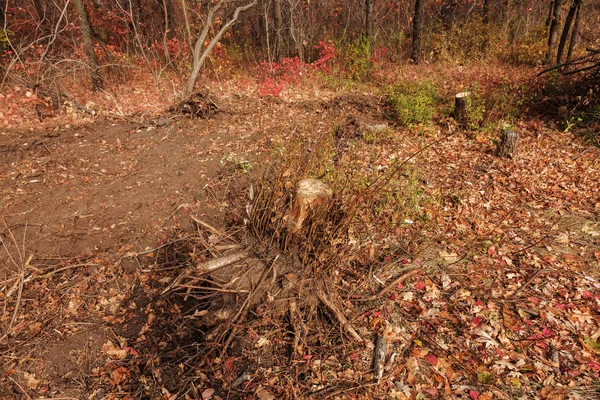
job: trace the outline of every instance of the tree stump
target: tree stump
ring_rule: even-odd
[[[470,95],[470,92],[462,92],[455,95],[455,106],[453,114],[455,120],[459,122],[462,126],[466,126],[468,121],[468,99]]]
[[[304,222],[309,214],[325,207],[331,198],[332,192],[328,185],[321,181],[316,179],[303,179],[298,182],[295,200],[290,215],[290,228],[292,232],[297,232],[301,230]]]
[[[512,130],[505,130],[502,135],[501,141],[498,145],[496,152],[497,156],[510,158],[512,159],[516,157],[518,152],[518,144],[519,138],[518,133]]]

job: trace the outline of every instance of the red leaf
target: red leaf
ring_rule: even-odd
[[[480,326],[482,322],[482,318],[478,317],[474,317],[472,323],[476,326],[474,327],[478,327]]]
[[[545,328],[542,331],[542,335],[545,337],[550,337],[554,335],[554,333],[551,329]]]
[[[597,371],[600,371],[600,364],[594,361],[589,361],[588,365],[592,368]]]
[[[436,365],[438,361],[438,359],[434,354],[430,353],[424,357],[425,361],[432,365]]]
[[[418,282],[415,284],[415,288],[418,290],[424,290],[426,288],[426,284],[423,282]]]
[[[235,357],[231,357],[227,359],[226,359],[224,363],[224,369],[227,371],[232,371],[234,370],[233,366],[234,366]]]
[[[309,361],[312,357],[312,355],[308,354],[309,355],[305,355],[303,356],[304,360]]]
[[[477,400],[479,396],[479,393],[478,392],[474,390],[470,390],[469,394],[472,400]]]
[[[134,356],[138,356],[138,353],[134,348],[130,347],[124,347],[124,351],[125,350],[129,353]]]
[[[492,247],[490,247],[490,249],[489,247],[487,251],[488,255],[492,256],[491,255],[495,254],[495,249]]]
[[[593,299],[594,297],[594,296],[591,292],[587,291],[583,291],[582,296],[585,299]]]
[[[358,353],[356,352],[354,352],[350,354],[349,359],[353,361],[357,360],[358,358]]]
[[[395,293],[393,293],[389,296],[389,300],[393,301],[397,298],[396,297]]]

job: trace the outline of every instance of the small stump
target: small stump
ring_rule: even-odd
[[[332,192],[328,185],[321,181],[316,179],[301,179],[297,186],[295,201],[291,211],[290,220],[290,228],[292,232],[299,232],[302,228],[304,222],[311,213],[324,210],[331,198]]]
[[[498,145],[496,152],[497,156],[510,158],[512,159],[516,157],[518,152],[518,145],[519,137],[517,132],[510,130],[505,130],[502,135],[501,141]]]
[[[459,122],[462,126],[466,126],[468,121],[468,100],[471,92],[462,92],[455,95],[455,106],[453,114],[455,120]]]

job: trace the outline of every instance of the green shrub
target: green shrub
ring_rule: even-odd
[[[351,43],[348,49],[349,55],[349,71],[351,79],[361,81],[371,76],[372,70],[371,56],[372,50],[372,44],[370,39],[362,38],[359,40]]]
[[[403,124],[407,126],[425,123],[432,120],[435,112],[435,108],[437,97],[437,86],[431,82],[424,82],[414,83],[405,83],[397,84],[388,89],[388,104],[391,108],[395,118]]]
[[[472,85],[467,91],[471,93],[467,98],[468,117],[467,124],[468,128],[473,129],[479,129],[483,124],[484,120],[486,116],[486,110],[485,101],[481,95],[480,91],[477,85]]]

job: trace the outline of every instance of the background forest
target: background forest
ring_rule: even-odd
[[[374,1],[354,2],[277,0],[246,2],[227,1],[211,2],[180,0],[51,1],[37,0],[6,1],[0,14],[2,62],[2,86],[5,90],[17,85],[35,94],[40,99],[27,101],[58,107],[63,99],[90,85],[80,78],[89,76],[93,90],[153,85],[167,98],[192,94],[199,73],[203,80],[226,79],[241,76],[259,80],[259,94],[279,95],[286,85],[295,85],[316,73],[327,83],[340,85],[369,80],[381,83],[393,83],[395,77],[393,71],[408,63],[444,63],[467,66],[474,63],[497,63],[526,68],[543,65],[552,66],[586,55],[586,48],[597,55],[600,6],[595,2],[563,0],[499,1]],[[9,111],[4,119],[12,117]]]

